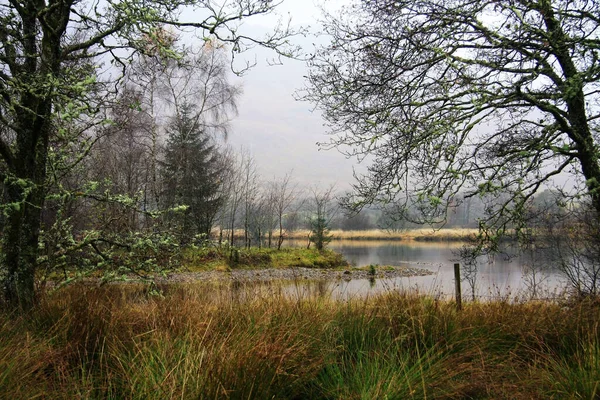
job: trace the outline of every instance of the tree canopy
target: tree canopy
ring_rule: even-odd
[[[503,226],[516,220],[534,194],[560,173],[571,173],[596,210],[600,213],[600,166],[598,158],[600,84],[600,9],[597,2],[584,0],[476,0],[356,0],[338,16],[329,15],[324,24],[331,41],[317,52],[310,64],[308,83],[303,99],[313,102],[330,124],[332,139],[326,146],[335,146],[348,153],[371,161],[368,172],[359,176],[353,195],[348,198],[348,205],[357,208],[369,203],[378,203],[395,213],[423,221],[443,221],[446,209],[465,197],[478,196],[493,198],[495,204],[488,207],[490,225]]]

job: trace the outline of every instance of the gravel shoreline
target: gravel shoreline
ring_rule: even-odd
[[[227,272],[221,271],[183,272],[173,273],[164,278],[156,280],[161,283],[190,283],[200,281],[212,281],[221,282],[225,281],[256,282],[266,282],[276,280],[343,280],[368,279],[373,276],[366,270],[351,269],[341,270],[337,269],[333,270],[313,268],[296,267],[281,269],[274,268],[264,269],[235,269]],[[425,276],[435,274],[431,270],[407,266],[394,266],[379,270],[375,273],[375,278],[380,279],[387,279],[403,277]]]

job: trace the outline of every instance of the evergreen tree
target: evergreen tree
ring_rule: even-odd
[[[173,117],[171,122],[167,129],[168,139],[166,144],[164,165],[163,172],[165,192],[164,197],[170,207],[186,206],[186,210],[174,211],[168,214],[168,222],[180,238],[181,243],[187,243],[197,234],[210,234],[214,219],[223,201],[221,189],[221,164],[218,150],[212,139],[203,128],[199,116],[194,113],[193,106],[189,104],[184,104],[177,115]]]

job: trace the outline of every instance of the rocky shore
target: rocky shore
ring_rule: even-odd
[[[228,271],[177,272],[171,274],[159,281],[162,283],[188,283],[198,281],[232,281],[255,282],[264,282],[276,280],[340,280],[367,279],[374,276],[367,270],[361,269],[348,269],[344,270],[336,269],[321,269],[313,268],[293,267],[282,269],[273,268],[265,269],[235,269]],[[388,279],[402,277],[424,276],[433,274],[433,272],[427,269],[405,266],[396,266],[377,269],[374,277],[377,279]]]

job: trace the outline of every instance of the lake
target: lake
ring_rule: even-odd
[[[419,267],[433,271],[434,275],[404,278],[368,280],[339,281],[332,283],[326,288],[306,288],[306,290],[326,290],[336,297],[359,296],[374,294],[389,290],[406,290],[445,298],[454,296],[454,264],[458,260],[457,252],[464,244],[453,242],[352,241],[332,241],[327,248],[341,253],[352,265],[360,267],[372,264]],[[475,294],[478,299],[530,297],[545,298],[554,296],[562,291],[567,284],[558,271],[551,266],[547,258],[539,252],[531,254],[511,257],[500,255],[492,257],[484,256],[477,259],[477,272],[475,282]],[[465,280],[463,274],[462,290],[464,299],[472,298],[471,285]],[[303,245],[293,242],[289,245]]]

